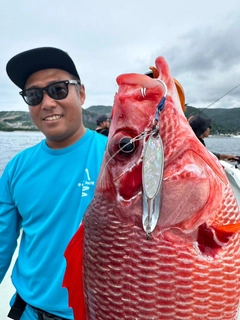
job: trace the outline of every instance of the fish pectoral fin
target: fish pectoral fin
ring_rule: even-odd
[[[223,226],[214,227],[217,233],[218,232],[222,232],[228,234],[233,234],[239,231],[240,231],[240,222],[235,224],[221,225]]]
[[[64,255],[65,259],[66,257],[67,265],[62,286],[67,288],[69,297],[69,306],[73,308],[74,316],[74,320],[86,320],[85,306],[84,301],[83,276],[82,272],[83,266],[83,253],[84,231],[84,226],[83,222],[73,237],[68,245]]]
[[[222,247],[224,247],[235,233],[239,231],[240,231],[240,223],[224,225],[220,226],[209,226],[205,223],[199,226],[197,242],[198,242],[198,246],[201,252],[205,255],[214,257]]]

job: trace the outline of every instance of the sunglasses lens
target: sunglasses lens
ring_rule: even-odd
[[[38,105],[42,100],[43,96],[43,91],[39,89],[29,89],[31,90],[27,90],[23,91],[23,97],[27,104],[34,106]]]
[[[48,95],[52,98],[56,100],[60,100],[66,98],[68,94],[68,88],[67,83],[63,82],[59,82],[48,86],[47,91]]]
[[[67,97],[68,93],[68,85],[69,83],[73,84],[77,84],[79,82],[70,82],[70,80],[69,81],[62,81],[54,83],[49,85],[44,88],[34,88],[21,91],[20,93],[23,97],[26,103],[31,106],[35,106],[39,104],[40,104],[43,99],[43,91],[45,90],[50,98],[57,100],[65,99]],[[75,81],[73,80],[71,80],[71,81]]]

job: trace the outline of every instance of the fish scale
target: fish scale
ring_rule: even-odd
[[[228,258],[229,264],[223,258],[218,261],[206,262],[193,256],[192,252],[182,251],[182,245],[170,246],[169,242],[163,239],[151,244],[145,237],[142,230],[133,230],[120,224],[117,229],[113,222],[114,216],[108,215],[108,219],[111,223],[103,223],[108,226],[101,236],[108,240],[111,244],[105,248],[105,252],[96,245],[95,233],[100,233],[92,225],[99,226],[98,210],[92,210],[96,213],[96,217],[88,213],[84,218],[86,243],[88,244],[85,249],[88,256],[94,246],[94,255],[97,259],[97,268],[100,273],[95,273],[96,264],[84,265],[87,271],[86,282],[90,281],[94,290],[95,286],[99,288],[99,284],[94,283],[99,278],[104,280],[104,286],[91,302],[93,310],[101,310],[102,305],[106,306],[105,312],[109,316],[105,319],[160,319],[156,315],[164,313],[161,319],[185,319],[186,311],[198,319],[212,319],[235,319],[234,316],[239,304],[234,300],[235,292],[239,290],[239,277],[232,259]],[[235,279],[221,283],[223,269],[229,274],[233,274]],[[109,268],[109,261],[104,258],[109,255],[109,249],[112,253],[110,256],[112,268]],[[219,289],[225,290],[225,298],[218,299],[222,294]],[[195,290],[197,292],[196,303],[192,303]],[[99,207],[99,203],[106,202],[100,198],[95,207]],[[101,313],[93,319],[104,319]],[[123,309],[122,313],[115,310],[114,306]],[[209,313],[209,301],[213,302]],[[236,236],[237,244],[239,247],[239,236]],[[108,296],[117,298],[109,301]],[[214,266],[209,273],[210,264]],[[97,243],[103,243],[99,237]],[[116,302],[109,306],[110,301]],[[232,248],[236,246],[233,240]],[[84,284],[89,288],[89,283]],[[239,266],[239,260],[235,263]],[[93,223],[95,217],[97,222]],[[169,306],[169,299],[172,300]],[[109,283],[105,280],[109,278]]]
[[[119,90],[114,99],[108,143],[94,197],[85,214],[83,222],[66,251],[67,267],[64,284],[68,289],[75,320],[198,320],[236,320],[238,311],[240,291],[240,218],[237,202],[220,162],[196,138],[182,111],[177,91],[166,61],[160,56],[156,61],[156,67],[159,73],[159,79],[165,82],[168,91],[164,107],[159,116],[159,134],[162,140],[164,151],[164,166],[162,184],[159,190],[161,201],[159,205],[159,217],[155,228],[149,233],[145,232],[142,224],[143,206],[143,191],[142,160],[151,168],[151,164],[144,152],[152,126],[156,108],[165,93],[162,83],[144,75],[134,74],[121,75],[117,79]],[[126,153],[120,148],[121,140],[127,138],[133,147],[131,151]],[[151,154],[155,169],[158,158],[160,171],[161,167],[162,154],[156,158]],[[151,177],[158,177],[152,173]]]

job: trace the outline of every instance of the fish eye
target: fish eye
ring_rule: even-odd
[[[121,151],[121,152],[126,153],[130,153],[134,151],[135,149],[135,143],[133,142],[131,137],[125,137],[121,139],[119,143],[119,147]]]

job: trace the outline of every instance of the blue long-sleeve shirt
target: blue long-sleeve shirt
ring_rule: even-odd
[[[66,148],[55,150],[48,147],[45,140],[35,146],[22,151],[11,160],[7,165],[0,180],[0,282],[1,282],[9,266],[17,244],[17,240],[21,227],[22,233],[18,258],[14,266],[12,274],[12,281],[18,293],[28,304],[65,318],[73,319],[72,311],[68,306],[68,296],[66,288],[61,287],[66,265],[63,255],[67,245],[81,222],[85,211],[93,196],[107,140],[104,136],[88,129],[84,136],[76,143]]]

